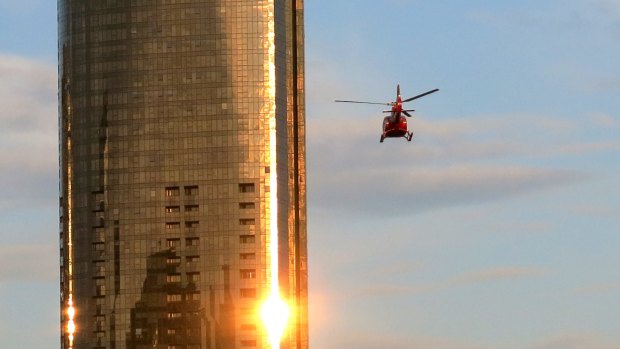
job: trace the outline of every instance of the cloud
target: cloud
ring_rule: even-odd
[[[59,271],[59,266],[53,263],[48,263],[42,262],[42,256],[55,256],[58,252],[55,246],[51,245],[26,245],[0,246],[0,283],[19,282],[57,282]]]
[[[26,13],[30,12],[35,9],[44,1],[42,0],[22,0],[18,1],[6,0],[0,0],[0,8],[11,13]]]
[[[361,297],[392,297],[398,295],[407,295],[423,293],[427,293],[431,291],[437,289],[431,285],[406,285],[384,284],[374,284],[374,285],[367,287],[360,288],[358,295]]]
[[[603,283],[593,284],[578,288],[576,290],[577,293],[586,294],[600,294],[612,292],[620,291],[620,282],[609,282],[607,283]]]
[[[365,169],[358,171],[340,169],[336,172],[319,175],[313,180],[315,205],[332,210],[362,212],[367,215],[401,215],[435,208],[477,203],[504,198],[525,193],[542,188],[571,183],[586,177],[574,171],[554,170],[517,166],[457,165],[441,167],[411,167],[404,170],[392,168]]]
[[[0,55],[0,103],[3,107],[3,111],[0,115],[0,146],[3,150],[0,154],[0,190],[3,194],[0,200],[0,210],[49,203],[51,198],[57,198],[57,90],[56,67],[21,57]]]
[[[614,121],[612,117],[602,114],[591,114],[586,120],[579,122],[560,117],[520,113],[505,113],[500,115],[488,116],[477,116],[447,119],[433,119],[419,116],[411,120],[409,127],[414,133],[414,143],[407,143],[401,139],[388,139],[384,144],[377,144],[381,129],[380,120],[376,117],[363,117],[353,122],[334,115],[308,121],[308,144],[311,149],[322,155],[321,160],[334,160],[329,166],[342,165],[345,158],[347,165],[367,159],[375,164],[393,163],[392,158],[402,158],[400,163],[419,164],[454,163],[458,161],[486,160],[520,156],[535,158],[553,156],[555,150],[569,145],[583,148],[591,153],[600,150],[590,144],[616,144],[616,139],[575,142],[575,136],[582,134],[584,129],[605,127]]]
[[[539,268],[511,267],[496,267],[473,272],[460,274],[442,282],[422,284],[396,285],[397,284],[376,284],[370,287],[360,288],[359,296],[364,297],[382,297],[400,295],[405,295],[437,292],[451,288],[471,285],[475,284],[535,277],[543,276],[547,272]]]
[[[620,1],[616,0],[585,0],[592,6],[596,9],[601,16],[606,17],[610,19],[620,25]]]
[[[585,215],[598,218],[603,217],[612,218],[618,216],[618,209],[611,206],[604,205],[600,204],[583,204],[574,207],[570,210],[574,213],[578,215]]]
[[[351,333],[341,333],[336,337],[331,339],[331,343],[322,343],[321,347],[326,349],[335,348],[377,349],[383,349],[387,348],[394,349],[410,349],[414,348],[435,349],[452,349],[456,348],[463,349],[489,349],[492,347],[481,344],[465,340],[454,339],[441,337],[426,336],[411,334],[413,335],[379,334],[368,331],[360,332]]]
[[[592,113],[590,116],[591,121],[592,120],[593,124],[599,127],[604,128],[613,128],[617,127],[619,123],[617,118],[615,118],[611,115],[606,113]]]
[[[380,122],[375,118],[363,117],[357,122],[330,117],[308,120],[308,153],[310,198],[315,208],[332,210],[362,212],[379,215],[396,214],[503,199],[552,187],[570,184],[591,177],[581,169],[540,167],[540,160],[555,160],[559,157],[581,157],[620,150],[620,141],[603,139],[575,141],[576,133],[583,132],[582,123],[591,124],[590,116],[582,121],[571,121],[564,118],[527,114],[509,114],[505,115],[436,120],[420,117],[414,118],[411,128],[416,135],[412,144],[396,138],[379,145]],[[609,124],[613,119],[599,116],[600,122]],[[597,130],[602,126],[590,125]]]
[[[467,13],[467,17],[474,22],[498,27],[513,26],[540,29],[555,29],[561,32],[565,33],[567,29],[579,30],[592,29],[601,26],[609,27],[620,20],[620,3],[616,0],[580,0],[568,3],[560,10],[553,6],[534,8],[514,5],[504,9],[490,10],[488,8],[471,10]]]
[[[556,146],[541,152],[547,156],[570,155],[580,155],[596,153],[611,152],[620,150],[620,141],[600,141],[596,142],[592,142],[569,144]]]
[[[617,341],[613,342],[591,333],[567,332],[546,338],[532,347],[535,349],[616,349],[620,347],[620,342]]]
[[[477,283],[519,278],[540,276],[545,273],[543,270],[535,268],[513,267],[500,267],[498,268],[493,268],[480,271],[462,274],[448,281],[447,285],[453,286],[473,284]]]

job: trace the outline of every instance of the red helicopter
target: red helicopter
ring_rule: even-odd
[[[402,115],[409,117],[413,116],[408,112],[413,112],[413,109],[403,109],[403,104],[425,96],[440,90],[436,89],[418,95],[413,97],[402,100],[400,93],[400,85],[397,85],[397,96],[395,102],[385,103],[359,101],[339,100],[335,100],[335,102],[351,103],[370,104],[384,105],[391,106],[391,110],[383,111],[385,113],[389,113],[392,115],[384,117],[383,124],[383,132],[381,135],[380,140],[381,144],[385,138],[397,138],[404,137],[407,141],[411,141],[413,136],[412,132],[408,131],[407,124],[407,120]]]

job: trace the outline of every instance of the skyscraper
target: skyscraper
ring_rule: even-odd
[[[282,348],[307,348],[307,282],[303,20],[303,0],[59,0],[59,81],[61,317],[61,348],[85,349],[183,349],[272,348],[265,327],[258,317],[261,304],[276,292],[292,309],[281,343]]]

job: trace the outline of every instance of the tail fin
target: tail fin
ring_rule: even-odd
[[[399,99],[397,98],[401,95],[400,92],[400,86],[398,83],[397,88],[397,97],[396,95],[397,99]]]

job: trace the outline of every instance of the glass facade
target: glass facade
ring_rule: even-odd
[[[303,0],[59,0],[59,69],[61,348],[124,349],[183,349],[270,348],[265,329],[258,316],[259,306],[269,295],[271,278],[277,276],[282,297],[293,307],[281,348],[308,348],[306,223]],[[272,276],[270,246],[278,243],[278,273]],[[269,232],[277,226],[277,241]]]

